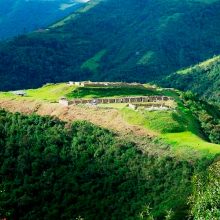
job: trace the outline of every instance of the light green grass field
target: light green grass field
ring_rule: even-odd
[[[6,98],[25,99],[29,99],[31,98],[37,100],[53,101],[57,101],[62,97],[66,97],[71,99],[74,98],[91,98],[114,97],[134,96],[145,95],[158,95],[162,93],[156,91],[154,91],[143,86],[144,87],[131,87],[127,86],[123,87],[80,87],[73,85],[68,85],[65,83],[58,83],[56,84],[47,84],[42,87],[35,89],[31,89],[25,90],[27,96],[23,97],[20,97],[11,93],[12,92],[0,92],[0,98]]]
[[[100,0],[95,0],[88,2],[85,6],[79,9],[75,12],[71,14],[63,19],[51,25],[50,28],[54,28],[63,26],[65,24],[70,21],[72,21],[78,18],[80,14],[82,14],[90,10],[100,3]]]
[[[16,96],[9,92],[0,92],[0,99],[5,99],[12,98],[16,98]]]
[[[144,111],[136,111],[126,108],[120,110],[121,111],[123,118],[131,124],[138,125],[151,130],[157,133],[159,138],[161,138],[167,143],[171,145],[173,150],[178,154],[187,154],[193,156],[205,156],[212,157],[216,155],[216,154],[220,154],[220,145],[207,142],[199,136],[199,132],[197,126],[191,124],[197,123],[188,115],[181,115],[181,112],[163,111],[156,111],[152,112]]]
[[[121,111],[124,118],[131,123],[134,124],[140,125],[157,132],[162,134],[166,133],[181,132],[186,130],[187,126],[184,120],[185,119],[180,118],[178,114],[176,112],[170,111],[150,111],[150,112],[145,110],[139,111],[135,111],[131,109],[125,108],[121,110]]]
[[[161,137],[173,146],[173,149],[177,152],[181,150],[182,149],[178,149],[182,147],[184,148],[188,147],[188,152],[190,149],[197,150],[203,152],[203,154],[210,155],[220,154],[220,145],[216,144],[210,143],[204,140],[198,136],[189,131],[184,131],[186,132],[172,133],[162,134]]]
[[[143,86],[143,87],[132,87],[127,86],[129,87],[79,87],[72,92],[67,95],[68,98],[94,98],[113,97],[118,97],[131,96],[158,95],[161,93],[147,88]]]
[[[57,102],[60,98],[65,96],[72,91],[78,87],[74,86],[75,85],[70,86],[65,83],[60,83],[58,84],[48,84],[42,87],[37,89],[33,89],[25,90],[25,91],[27,95],[24,97],[20,97],[11,93],[12,92],[0,92],[0,98],[3,99],[11,98],[16,99],[29,99],[40,100],[44,101]]]
[[[98,104],[98,107],[104,108],[108,108],[121,109],[125,108],[127,105],[126,103],[110,103],[108,104]]]
[[[27,98],[28,97],[38,100],[56,101],[58,101],[61,97],[65,96],[69,93],[76,89],[76,86],[72,85],[70,86],[65,83],[62,83],[58,84],[49,84],[42,87],[38,89],[34,89],[26,90],[27,94]]]
[[[160,138],[172,146],[172,149],[178,154],[195,154],[199,154],[207,156],[220,154],[220,145],[210,143],[204,140],[200,132],[200,126],[192,114],[182,103],[176,92],[170,91],[160,91],[159,93],[155,90],[150,90],[143,86],[144,87],[84,87],[70,86],[65,83],[61,83],[57,84],[49,84],[37,89],[26,90],[27,96],[25,97],[21,97],[14,95],[10,92],[0,92],[0,99],[29,99],[53,102],[57,102],[61,97],[66,96],[69,98],[88,98],[111,97],[133,96],[138,95],[151,95],[160,94],[173,96],[178,104],[177,110],[173,111],[152,111],[150,112],[143,109],[137,111],[127,108],[125,103],[120,103],[100,104],[99,107],[106,108],[114,108],[119,110],[123,117],[128,123],[141,126],[154,132]]]

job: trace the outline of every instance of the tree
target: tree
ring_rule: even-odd
[[[191,216],[196,220],[216,220],[220,219],[220,161],[211,166],[207,171],[199,175],[194,176],[193,181],[194,190],[193,188],[193,194],[190,199],[191,209]]]

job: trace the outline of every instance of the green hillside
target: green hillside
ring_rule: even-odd
[[[6,39],[36,30],[44,28],[51,24],[53,22],[57,21],[58,19],[62,19],[69,14],[73,12],[83,5],[78,1],[58,0],[47,1],[43,0],[25,0],[27,1],[21,0],[1,0],[0,17],[0,40]]]
[[[40,114],[48,115],[46,109],[54,109],[49,111],[53,116],[22,115],[21,113],[10,113],[0,109],[0,212],[0,218],[15,219],[114,219],[125,220],[158,219],[183,220],[188,219],[189,215],[193,218],[211,216],[218,216],[219,199],[217,194],[219,189],[214,183],[219,183],[218,174],[215,170],[220,168],[216,163],[220,154],[220,138],[219,133],[220,112],[219,108],[199,99],[191,93],[183,93],[176,90],[164,89],[147,85],[132,86],[127,85],[112,87],[93,87],[89,86],[81,87],[64,83],[49,84],[37,89],[26,90],[27,95],[23,97],[16,96],[9,92],[0,93],[0,108],[3,102],[5,109],[10,110],[10,106],[18,112],[18,105],[27,105],[23,113],[28,114],[30,99],[37,103],[34,113],[42,106]],[[77,98],[90,98],[134,96],[138,95],[164,95],[174,98],[168,101],[173,108],[166,110],[156,110],[152,111],[142,108],[135,110],[128,107],[126,103],[119,103],[99,104],[95,106],[82,105],[65,107],[57,103],[60,97]],[[126,133],[122,130],[114,130],[109,124],[107,130],[84,120],[86,115],[74,121],[75,117],[80,112],[85,112],[93,117],[100,114],[103,120],[109,121],[107,112],[114,111],[110,121],[117,120],[119,114],[127,125],[138,127],[139,133]],[[63,112],[67,117],[67,122],[62,121],[54,116],[57,109],[59,117]],[[201,193],[205,198],[199,200]]]
[[[220,0],[91,0],[87,2],[83,0],[83,6],[73,13],[44,29],[6,41],[0,41],[0,220],[220,220],[220,214]],[[76,0],[42,0],[42,4],[62,5],[63,9],[73,5]],[[1,12],[7,9],[13,2],[4,0],[0,13],[0,28],[1,26]],[[36,2],[29,0],[30,5]]]
[[[199,157],[203,156],[214,157],[212,156],[220,153],[220,126],[219,128],[220,120],[220,111],[217,107],[209,105],[196,99],[185,98],[189,96],[187,94],[183,94],[184,99],[178,100],[177,98],[177,106],[175,111],[155,111],[151,112],[142,110],[143,111],[134,111],[127,108],[120,109],[126,121],[135,125],[139,125],[143,127],[157,132],[157,136],[170,145],[172,150],[174,151],[176,155],[184,155],[185,158],[192,157]]]
[[[165,95],[173,98],[174,100],[169,103],[172,109],[164,111],[162,110],[148,111],[143,108],[136,110],[130,109],[126,103],[119,103],[99,104],[96,106],[97,110],[97,114],[99,114],[99,109],[114,109],[118,111],[123,118],[125,122],[135,126],[139,126],[152,132],[159,138],[171,146],[171,148],[175,154],[181,157],[190,158],[202,157],[204,156],[213,158],[216,155],[220,153],[220,126],[220,110],[218,107],[201,100],[190,92],[185,93],[175,90],[169,90],[142,84],[143,85],[135,86],[127,85],[114,87],[110,86],[95,86],[97,87],[88,86],[82,87],[73,85],[71,86],[65,83],[60,83],[58,84],[47,84],[41,88],[26,90],[26,96],[20,97],[9,92],[4,92],[0,93],[0,99],[7,101],[8,100],[15,100],[20,101],[24,100],[42,101],[46,103],[57,103],[61,97],[65,97],[70,100],[75,98],[88,99],[93,99],[106,97],[111,98],[115,97],[138,96],[161,96]],[[85,107],[83,104],[80,111],[83,111]],[[104,114],[102,118],[106,118]]]
[[[57,102],[60,98],[65,96],[68,94],[73,92],[77,87],[75,86],[70,86],[65,83],[58,83],[56,84],[46,84],[43,86],[39,88],[35,89],[31,89],[25,90],[26,96],[23,98],[28,99],[37,100],[53,102]],[[16,99],[20,100],[20,97],[16,95],[11,92],[0,92],[0,99],[5,100],[9,99],[7,98]]]
[[[217,102],[219,105],[220,101],[220,56],[219,56],[214,57],[214,58],[206,60],[206,61],[192,67],[178,71],[172,74],[165,79],[163,80],[161,84],[165,86],[178,88],[185,91],[190,90],[197,94],[201,97],[207,99],[207,100]]]
[[[219,12],[220,8],[220,1],[205,1],[187,0],[181,1],[165,0],[129,0],[125,1],[115,0],[92,0],[82,9],[55,24],[50,27],[48,31],[40,33],[34,33],[18,37],[9,42],[2,42],[0,48],[0,90],[10,90],[28,88],[36,88],[48,82],[58,82],[72,80],[89,80],[102,81],[106,80],[111,81],[133,81],[148,82],[162,77],[181,68],[195,64],[220,53],[220,16]]]
[[[148,218],[163,219],[168,216],[172,216],[172,219],[187,219],[189,209],[188,198],[193,192],[191,177],[197,173],[205,170],[212,160],[187,161],[178,159],[164,154],[154,154],[154,150],[165,149],[169,153],[168,145],[162,143],[145,139],[145,148],[150,147],[150,151],[140,151],[137,145],[124,139],[118,138],[114,133],[85,122],[77,122],[69,126],[55,118],[35,116],[37,115],[26,116],[19,114],[12,114],[1,110],[0,117],[1,138],[0,145],[0,186],[1,190],[0,197],[0,217],[10,219],[120,219],[143,219]]]
[[[151,88],[153,87],[148,85],[132,86],[122,86],[112,87],[108,86],[102,87],[93,87],[89,86],[81,87],[73,85],[69,85],[66,83],[58,83],[54,84],[52,83],[48,83],[41,87],[36,89],[29,89],[25,90],[26,96],[21,99],[45,100],[44,101],[56,102],[62,97],[67,97],[68,99],[79,98],[90,98],[113,97],[133,96],[156,95],[162,95],[162,92]],[[9,98],[16,99],[20,99],[22,98],[16,95],[11,92],[0,92],[0,99],[5,99]]]
[[[154,95],[158,95],[162,94],[162,93],[156,90],[153,90],[148,88],[144,86],[136,87],[123,86],[123,87],[117,86],[119,87],[79,87],[74,90],[66,95],[69,98],[94,98],[111,97],[115,97],[134,96],[141,96]]]

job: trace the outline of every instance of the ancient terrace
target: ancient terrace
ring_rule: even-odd
[[[70,100],[70,101],[65,98],[61,98],[59,101],[59,103],[65,106],[83,104],[90,104],[94,105],[101,104],[120,103],[140,103],[159,102],[166,102],[172,100],[173,100],[173,98],[166,96],[139,96],[137,97],[129,97],[111,98],[105,98],[87,99],[74,99]]]
[[[135,109],[141,107],[148,109],[149,108],[163,108],[170,109],[172,108],[172,104],[173,98],[168,96],[160,95],[155,95],[157,94],[153,95],[141,95],[133,96],[135,95],[120,97],[115,97],[93,98],[80,98],[68,99],[64,97],[59,100],[59,103],[64,106],[75,105],[83,104],[84,105],[92,105],[107,104],[122,103],[127,104],[128,107]],[[113,82],[93,82],[89,81],[79,82],[73,82],[71,81],[66,84],[70,85],[74,85],[78,87],[111,87],[109,88],[116,87],[114,88],[123,87],[144,88],[143,84],[135,83]],[[156,88],[153,86],[149,86],[146,88],[150,91],[156,91]]]
[[[122,86],[120,87],[127,86],[132,86],[136,87],[138,86],[142,86],[142,84],[138,83],[134,83],[118,82],[96,82],[88,81],[76,82],[70,81],[66,84],[72,86],[73,85],[83,87],[89,86],[90,87],[104,87],[108,86],[111,87],[115,87]],[[152,87],[153,89],[153,86]]]

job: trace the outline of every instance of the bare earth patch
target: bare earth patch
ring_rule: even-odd
[[[40,115],[46,115],[55,116],[62,120],[69,122],[79,120],[85,120],[97,125],[117,132],[123,134],[131,134],[139,136],[145,136],[152,137],[155,135],[153,132],[143,128],[140,126],[131,125],[124,120],[117,109],[106,109],[94,107],[89,107],[73,106],[63,107],[57,103],[53,103],[31,100],[16,100],[10,99],[8,100],[0,100],[0,107],[7,110],[11,112],[18,112],[26,114],[32,114],[34,113]]]

